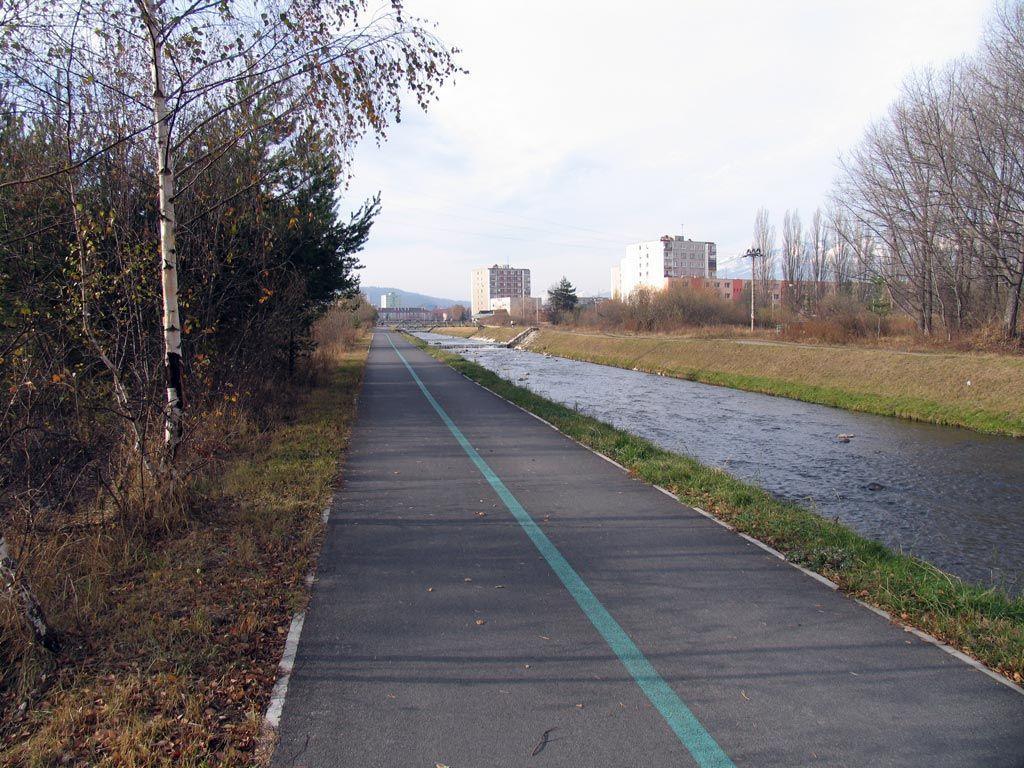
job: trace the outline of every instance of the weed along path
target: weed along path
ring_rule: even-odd
[[[1024,763],[1024,695],[854,602],[596,455],[413,347],[394,333],[375,335],[349,451],[345,486],[338,491],[283,710],[274,765],[486,768],[514,766],[744,766],[781,765],[1017,766]]]

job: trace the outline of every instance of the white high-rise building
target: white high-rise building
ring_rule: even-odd
[[[395,309],[401,307],[401,302],[400,295],[396,292],[391,292],[383,293],[380,298],[380,309]]]
[[[471,274],[471,310],[473,314],[491,309],[491,298],[520,298],[529,297],[531,293],[530,269],[506,267],[496,265],[474,269]]]
[[[666,235],[658,240],[641,242],[627,246],[624,258],[611,269],[611,289],[613,298],[626,298],[639,286],[661,291],[670,279],[692,277],[715,278],[717,269],[717,248],[714,242],[689,240],[683,237]]]

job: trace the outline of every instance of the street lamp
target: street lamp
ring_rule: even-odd
[[[759,248],[748,249],[742,258],[751,258],[751,279],[750,283],[751,293],[751,299],[750,318],[751,322],[750,329],[752,333],[754,330],[754,323],[755,313],[754,308],[755,304],[754,300],[755,268],[756,258],[763,258],[763,254]]]

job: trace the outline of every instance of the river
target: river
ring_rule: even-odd
[[[676,452],[685,454],[763,488],[778,498],[797,502],[821,515],[837,519],[864,536],[915,555],[972,583],[999,586],[1014,594],[1024,594],[1024,440],[858,413],[781,398],[495,346],[488,343],[418,332],[425,341],[450,348],[514,383]],[[847,443],[837,438],[852,434]]]

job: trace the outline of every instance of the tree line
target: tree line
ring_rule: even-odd
[[[835,294],[848,295],[860,302],[868,303],[877,296],[877,256],[871,238],[835,205],[816,209],[806,226],[798,210],[785,210],[780,238],[766,208],[759,209],[755,216],[751,249],[760,254],[752,265],[755,303],[761,307],[772,305],[773,287],[780,278],[784,288],[780,293],[780,304],[792,313],[819,314],[826,298]]]
[[[1014,0],[996,8],[977,51],[942,68],[920,71],[906,80],[900,95],[884,116],[869,127],[858,145],[844,156],[826,214],[818,210],[803,235],[798,214],[787,212],[779,248],[765,210],[757,213],[752,244],[764,253],[759,286],[778,273],[784,281],[809,281],[812,306],[820,298],[822,282],[867,302],[880,300],[872,285],[884,285],[885,299],[915,319],[918,331],[929,336],[940,326],[950,335],[996,323],[1009,338],[1022,336],[1021,314],[1024,282],[1024,3]]]
[[[31,603],[19,580],[18,543],[34,531],[77,519],[85,508],[125,513],[140,485],[172,489],[188,467],[190,431],[221,403],[260,410],[312,345],[311,327],[333,302],[358,293],[358,256],[381,205],[378,197],[348,205],[351,215],[342,215],[338,196],[349,178],[352,148],[366,135],[382,139],[409,99],[425,108],[457,70],[454,54],[423,22],[406,18],[400,0],[379,9],[362,0],[153,0],[7,0],[0,9],[0,384],[5,397],[0,410],[0,574],[11,593]]]

